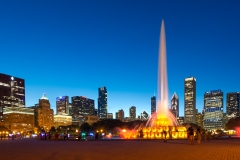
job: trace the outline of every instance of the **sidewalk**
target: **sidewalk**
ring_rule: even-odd
[[[240,139],[229,139],[205,141],[202,141],[200,145],[189,145],[186,140],[169,140],[168,142],[164,142],[160,140],[152,140],[136,141],[126,140],[88,141],[50,141],[31,139],[22,139],[24,140],[0,141],[0,155],[1,159],[10,159],[25,160],[29,159],[40,160],[93,160],[117,159],[122,160],[143,160],[154,159],[158,160],[162,159],[166,160],[170,159],[171,160],[191,160],[195,159],[202,160],[236,160],[240,159]]]

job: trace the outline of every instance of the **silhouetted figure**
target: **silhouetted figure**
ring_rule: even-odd
[[[81,141],[82,137],[81,138],[81,133],[79,133],[78,136],[78,141]]]
[[[47,140],[47,133],[44,134],[45,140]]]
[[[51,135],[50,131],[48,136],[49,140],[51,140]]]
[[[57,133],[55,133],[55,140],[58,140],[59,134]]]
[[[192,127],[189,128],[189,132],[190,144],[193,145],[194,143],[194,131]]]
[[[97,131],[95,134],[95,140],[98,140],[98,136],[99,136]]]
[[[167,132],[164,128],[163,130],[164,142],[167,142],[167,137],[166,139],[167,135]]]
[[[143,132],[142,128],[139,132],[140,140],[141,142],[143,139]]]
[[[200,143],[202,137],[201,134],[201,130],[198,126],[197,131],[197,144],[201,144]]]

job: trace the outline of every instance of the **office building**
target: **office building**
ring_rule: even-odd
[[[75,97],[71,97],[72,112],[71,117],[72,115],[73,124],[75,125],[79,125],[80,121],[82,121],[82,118],[83,120],[85,116],[91,115],[95,115],[95,107],[94,100],[88,98],[83,96],[73,96]]]
[[[229,119],[233,118],[238,117],[240,116],[240,92],[230,92],[232,93],[227,93],[226,100],[226,110],[227,118]]]
[[[124,111],[122,109],[118,111],[118,119],[122,121],[124,121]]]
[[[89,115],[85,117],[85,122],[86,122],[90,125],[91,125],[96,122],[98,122],[99,118],[98,116],[94,115]]]
[[[69,110],[69,115],[72,115],[72,104],[70,102],[68,106]]]
[[[144,121],[149,119],[149,114],[145,111],[144,110],[141,114],[141,120],[143,120]]]
[[[6,107],[25,107],[25,83],[24,79],[19,78],[12,76],[0,73],[0,121],[3,121],[3,108]]]
[[[108,119],[113,119],[113,114],[112,113],[108,113],[108,117],[107,115]]]
[[[204,129],[211,130],[223,129],[223,92],[220,90],[215,90],[211,91],[205,92],[204,97],[204,102],[203,119],[203,124]]]
[[[23,107],[6,107],[2,109],[4,110],[3,111],[4,115],[3,114],[4,119],[4,123],[5,127],[12,131],[12,132],[17,133],[22,133],[27,134],[25,133],[34,131],[34,109]]]
[[[203,114],[199,113],[197,113],[196,116],[196,124],[202,128],[203,128]]]
[[[190,78],[185,78],[184,83],[184,117],[185,123],[196,123],[196,111],[195,113],[196,107],[196,79],[193,77],[188,77]]]
[[[180,125],[182,125],[184,122],[184,117],[178,117],[177,120]]]
[[[50,103],[48,99],[44,93],[41,99],[39,99],[39,104],[35,105],[34,113],[35,119],[35,127],[40,127],[44,129],[45,131],[49,131],[54,125],[54,114],[53,109],[50,108]]]
[[[56,109],[57,113],[55,114],[60,115],[65,115],[67,114],[68,116],[69,112],[69,97],[67,96],[59,96],[61,97],[57,97],[56,100]]]
[[[72,125],[72,116],[65,114],[67,115],[60,114],[62,115],[54,115],[54,127],[57,128],[60,126],[67,126]]]
[[[107,119],[107,112],[108,114],[107,110],[108,108],[107,101],[107,91],[106,87],[102,87],[98,89],[98,117],[101,119]]]
[[[88,98],[83,96],[75,96],[71,98],[72,100],[72,113],[75,115],[87,116],[90,115],[95,115],[95,109],[94,100]]]
[[[133,106],[131,107],[130,107],[129,111],[129,115],[130,121],[134,121],[136,118],[136,108],[137,107]]]
[[[173,97],[172,95],[171,104],[171,111],[172,113],[176,118],[179,117],[179,99],[176,93],[174,93]]]
[[[151,116],[155,111],[156,113],[156,96],[152,96],[154,97],[151,97]]]
[[[115,115],[115,119],[119,119],[118,112],[116,112]]]

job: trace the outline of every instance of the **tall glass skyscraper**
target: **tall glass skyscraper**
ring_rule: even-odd
[[[0,73],[0,121],[3,121],[3,108],[6,107],[25,107],[25,83],[24,79],[19,78],[4,74]]]
[[[155,111],[156,113],[156,96],[152,96],[154,97],[151,97],[151,116]]]
[[[171,104],[171,111],[176,118],[180,117],[179,116],[179,99],[176,93],[174,93],[173,97],[172,95]]]
[[[80,116],[78,115],[82,116],[95,115],[95,109],[94,100],[87,98],[83,96],[73,96],[75,97],[71,97],[72,101],[72,114],[75,115]]]
[[[233,92],[231,93],[227,93],[226,102],[226,111],[228,119],[236,117],[239,117],[240,115],[240,92]]]
[[[203,118],[203,122],[204,128],[209,130],[218,129],[223,129],[223,92],[220,90],[215,90],[211,91],[205,92],[204,97],[204,103]]]
[[[185,123],[196,123],[196,91],[196,79],[193,77],[188,77],[190,78],[185,78],[184,83],[184,119]]]
[[[69,114],[69,97],[67,96],[59,96],[61,97],[57,97],[56,100],[56,109],[57,113],[55,114],[59,115],[62,115]]]
[[[137,107],[133,106],[131,108],[130,106],[129,112],[129,116],[131,121],[134,121],[136,118],[136,108]]]
[[[98,117],[101,119],[107,119],[107,112],[108,114],[107,109],[108,109],[107,102],[107,91],[106,87],[100,87],[102,88],[98,88]]]

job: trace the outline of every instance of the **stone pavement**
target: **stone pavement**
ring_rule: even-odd
[[[48,141],[33,139],[25,139],[21,140],[4,140],[0,141],[0,159],[3,160],[116,160],[165,160],[236,160],[240,159],[240,139],[223,139],[207,141],[202,141],[200,145],[191,145],[187,144],[187,140],[169,140],[168,142],[164,142],[161,140],[146,140],[142,141],[132,140],[113,140],[91,141]]]

